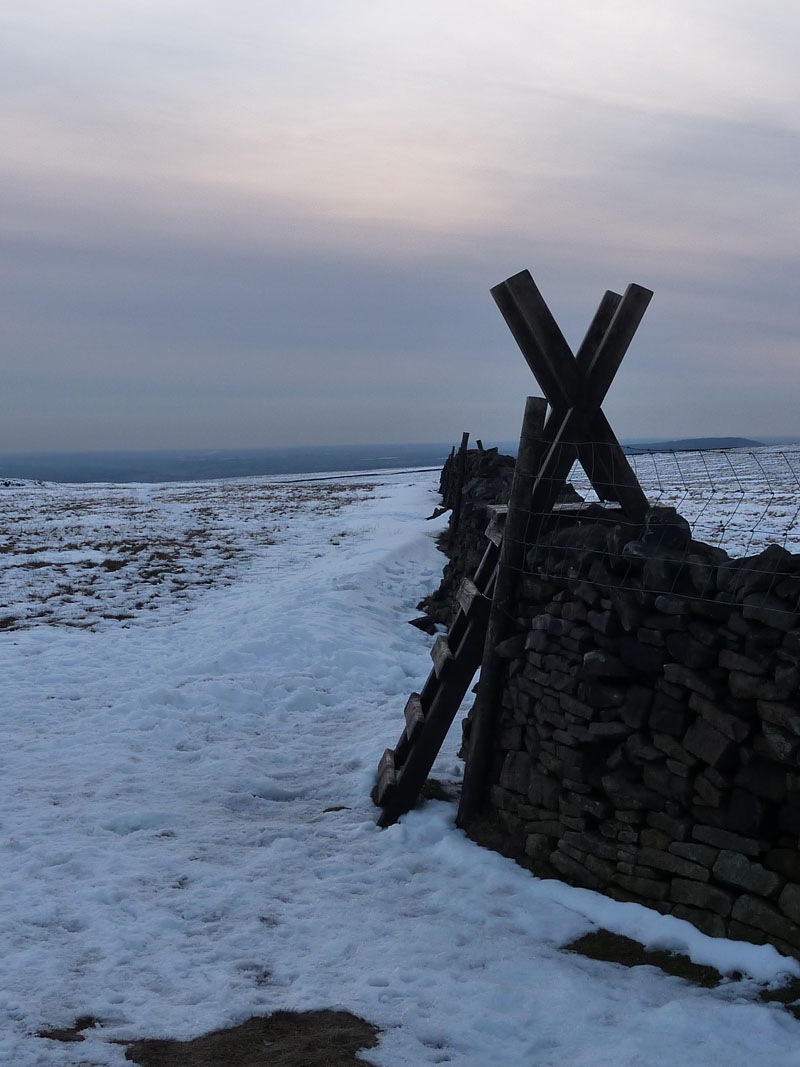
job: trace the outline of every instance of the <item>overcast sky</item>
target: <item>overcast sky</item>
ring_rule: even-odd
[[[0,345],[0,450],[203,447],[456,440],[463,428],[488,440],[516,437],[526,394],[538,390],[488,292],[492,285],[528,266],[574,347],[604,290],[638,282],[656,293],[604,407],[619,435],[800,434],[800,62],[800,6],[789,0],[394,0],[4,0],[0,12]]]

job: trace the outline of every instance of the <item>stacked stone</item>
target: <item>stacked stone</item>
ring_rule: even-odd
[[[467,450],[465,454],[465,466],[462,490],[462,501],[467,507],[486,502],[497,503],[507,501],[515,463],[514,458],[500,453],[497,448]],[[442,495],[442,503],[445,508],[452,508],[455,502],[455,496],[458,490],[457,482],[458,452],[453,451],[445,463],[441,472],[439,490]]]
[[[450,526],[440,542],[440,547],[449,557],[449,563],[444,566],[442,581],[438,589],[420,602],[417,607],[425,612],[435,621],[449,626],[457,610],[456,595],[463,579],[474,574],[486,549],[486,530],[490,517],[487,509],[492,505],[504,505],[508,502],[515,464],[515,458],[498,452],[497,448],[467,450],[465,458],[465,472],[461,495],[458,526],[454,529]],[[444,509],[454,508],[457,489],[456,469],[458,462],[458,453],[454,450],[443,466],[439,489]],[[567,486],[560,499],[583,502],[571,486]]]
[[[486,548],[485,532],[488,522],[487,505],[507,503],[515,464],[515,458],[498,453],[498,448],[467,450],[465,460],[465,472],[462,490],[458,525],[455,530],[450,529],[441,541],[441,547],[451,559],[444,569],[442,582],[437,590],[417,605],[438,623],[450,624],[457,608],[455,597],[463,578],[474,574]],[[455,451],[446,462],[441,475],[440,486],[444,508],[454,508],[456,485],[455,470],[459,455]]]
[[[709,934],[772,944],[800,956],[800,559],[775,545],[756,556],[732,561],[720,550],[692,541],[688,525],[669,509],[653,509],[644,526],[633,526],[612,510],[590,507],[559,519],[528,555],[526,572],[521,578],[515,632],[496,651],[507,663],[502,702],[495,729],[490,804],[505,825],[509,845],[537,870],[687,919]]]

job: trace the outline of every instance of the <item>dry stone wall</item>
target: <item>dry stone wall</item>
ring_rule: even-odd
[[[631,525],[620,512],[598,506],[565,509],[543,529],[528,554],[510,637],[497,648],[504,662],[504,684],[494,729],[487,807],[508,848],[539,872],[685,918],[709,934],[774,945],[800,956],[800,558],[774,545],[755,557],[731,561],[723,551],[692,541],[688,525],[670,509],[653,509],[644,525]]]
[[[454,452],[444,466],[440,481],[440,490],[445,508],[452,509],[449,528],[441,540],[440,547],[449,556],[439,588],[417,606],[437,622],[449,625],[457,608],[455,597],[462,579],[474,573],[484,553],[486,546],[487,506],[507,503],[515,464],[515,458],[499,453],[497,448],[468,450],[464,458],[464,474],[460,489],[457,470],[459,460],[458,453]],[[454,524],[456,498],[459,494],[458,523]]]
[[[456,594],[463,578],[473,575],[485,551],[487,543],[485,533],[489,519],[489,506],[504,505],[508,502],[515,464],[515,458],[498,452],[497,448],[467,450],[465,454],[463,482],[458,477],[459,454],[454,451],[443,466],[439,488],[444,509],[452,509],[450,523],[440,542],[441,549],[450,559],[444,568],[442,581],[438,589],[419,603],[418,607],[423,610],[436,622],[449,625],[457,609]],[[562,495],[563,500],[578,501],[582,500],[571,486],[566,486]]]

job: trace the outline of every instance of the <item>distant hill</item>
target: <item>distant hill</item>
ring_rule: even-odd
[[[708,437],[706,438],[693,438],[632,443],[623,445],[624,450],[629,454],[635,454],[647,452],[678,451],[764,447],[763,441],[737,437]]]

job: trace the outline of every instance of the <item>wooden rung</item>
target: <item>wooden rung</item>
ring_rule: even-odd
[[[431,649],[431,657],[433,661],[435,673],[437,677],[441,676],[453,659],[446,635],[440,634],[436,639]]]
[[[501,545],[503,538],[503,526],[498,522],[496,518],[492,518],[485,531],[485,535],[490,542],[499,547]]]
[[[475,583],[469,578],[465,576],[460,585],[457,594],[457,600],[462,611],[469,616],[471,606],[477,597],[481,595]]]
[[[394,750],[387,748],[379,762],[377,783],[374,792],[375,801],[379,806],[383,806],[392,790],[396,787],[397,780],[394,757]]]
[[[473,577],[474,583],[479,590],[486,594],[493,575],[496,569],[499,557],[499,547],[488,541],[483,556]]]
[[[412,693],[407,702],[405,707],[406,733],[409,741],[413,743],[416,736],[423,725],[425,720],[419,693]]]

